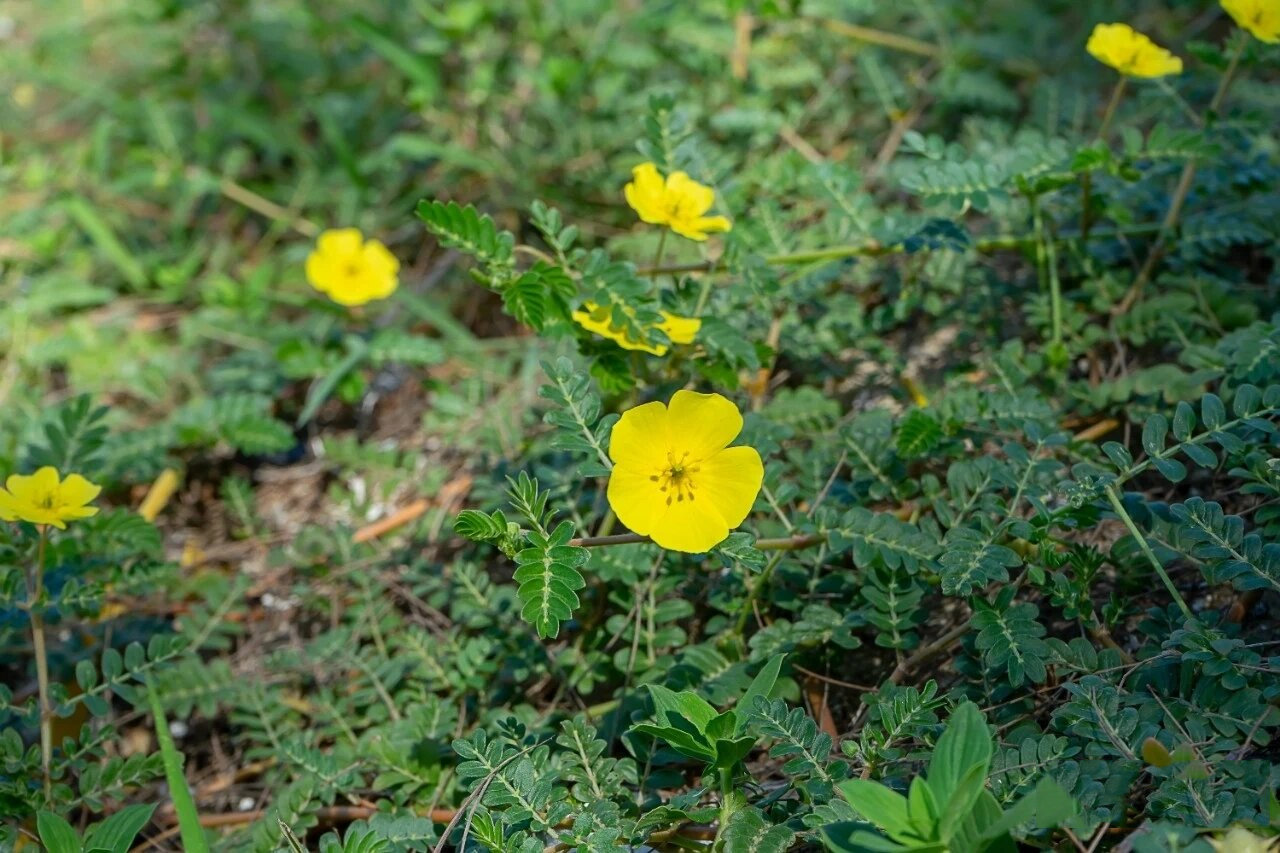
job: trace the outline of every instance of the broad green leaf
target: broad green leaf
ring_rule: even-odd
[[[671,726],[664,726],[645,723],[640,723],[631,727],[630,731],[650,735],[665,742],[682,755],[711,764],[716,762],[716,754],[713,747],[697,733],[684,730]]]
[[[79,837],[75,831],[65,819],[48,811],[40,811],[37,816],[37,829],[42,843],[49,853],[81,853],[82,847]]]
[[[938,823],[938,838],[948,842],[964,823],[985,789],[987,770],[986,765],[976,764],[961,780],[948,799],[941,804],[942,813]]]
[[[1070,794],[1051,778],[1046,776],[1042,778],[1032,791],[1004,812],[1000,819],[986,827],[980,838],[990,841],[1023,824],[1033,823],[1037,829],[1045,829],[1057,826],[1077,812],[1078,806]]]
[[[693,723],[698,732],[705,733],[707,726],[717,715],[716,709],[695,693],[688,691],[677,693],[661,685],[652,684],[647,686],[654,701],[656,718],[669,724],[674,722],[673,718],[683,718]]]
[[[735,733],[741,733],[747,725],[749,710],[753,707],[756,697],[768,698],[776,682],[785,655],[776,655],[766,662],[760,671],[753,680],[735,706],[735,710],[737,722]]]
[[[115,853],[126,853],[131,849],[133,840],[142,829],[150,820],[156,806],[152,804],[136,804],[125,808],[90,828],[85,837],[85,847],[89,850],[100,849]]]
[[[947,802],[963,778],[968,775],[975,766],[981,766],[984,778],[994,753],[994,747],[983,716],[975,704],[966,701],[955,709],[942,736],[938,740],[927,774],[931,789],[940,801]]]
[[[911,825],[911,840],[899,834],[889,833],[898,841],[905,842],[916,839],[932,841],[940,839],[939,830],[940,805],[932,790],[923,777],[915,777],[910,785],[907,799],[908,803],[908,820]]]
[[[871,780],[849,779],[839,785],[838,790],[855,810],[870,822],[895,835],[911,831],[911,824],[909,818],[907,798],[882,784]]]

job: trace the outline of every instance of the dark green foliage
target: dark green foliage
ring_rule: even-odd
[[[1185,59],[1183,75],[1129,84],[1108,110],[1115,74],[1083,51],[1092,24],[1124,17],[1104,3],[834,3],[303,3],[108,3],[50,0],[14,11],[0,115],[6,193],[0,243],[0,480],[50,464],[100,483],[99,514],[44,535],[28,522],[0,522],[0,843],[105,851],[162,841],[171,814],[160,756],[137,749],[148,697],[160,704],[202,815],[230,817],[207,837],[218,849],[386,853],[437,848],[510,853],[652,849],[1066,849],[1203,850],[1233,823],[1275,836],[1280,508],[1280,323],[1274,54],[1210,2],[1145,9],[1130,21]],[[683,389],[723,393],[745,416],[737,442],[762,453],[766,484],[743,522],[704,556],[667,551],[628,533],[609,507],[610,433],[620,413]],[[309,285],[306,258],[321,230],[348,226],[384,243],[401,264],[392,297],[349,309]],[[643,160],[706,184],[733,228],[702,243],[637,217],[622,189]],[[35,616],[43,617],[55,735],[46,795],[34,648]],[[167,468],[183,482],[153,525],[134,512],[147,487]],[[676,344],[658,327],[666,313],[701,321],[692,342]],[[573,320],[588,304],[609,317],[610,337]]]

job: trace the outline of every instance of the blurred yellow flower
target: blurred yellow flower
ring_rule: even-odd
[[[4,488],[0,488],[0,521],[25,521],[39,525],[50,525],[65,530],[66,521],[94,516],[100,510],[88,505],[101,491],[101,487],[92,483],[79,474],[72,474],[61,480],[56,468],[46,465],[31,475],[10,475]]]
[[[572,317],[579,325],[591,332],[614,341],[623,349],[640,351],[659,356],[663,355],[669,350],[665,344],[651,345],[647,342],[634,339],[626,327],[617,327],[612,324],[612,309],[607,306],[600,306],[588,301],[580,309],[573,312]],[[653,327],[663,332],[673,344],[691,344],[701,326],[701,319],[683,317],[661,310],[662,321]],[[627,308],[623,308],[629,316],[634,316],[634,312]]]
[[[713,189],[695,181],[682,171],[674,172],[664,180],[654,163],[647,162],[633,168],[633,180],[624,187],[625,199],[645,223],[667,226],[676,233],[696,241],[705,241],[710,232],[728,232],[731,228],[731,222],[724,216],[705,216],[715,202]]]
[[[725,539],[750,513],[763,481],[763,465],[758,451],[748,446],[728,447],[742,429],[743,419],[736,406],[722,395],[678,390],[668,405],[655,401],[627,410],[613,428],[608,452],[614,463],[607,490],[608,501],[620,521],[637,534],[647,535],[662,548],[689,553],[704,553]]]
[[[359,230],[352,228],[325,230],[318,238],[316,248],[306,259],[306,275],[312,286],[342,305],[355,306],[390,296],[397,288],[399,263],[393,254],[377,239],[365,240]]]
[[[1234,20],[1237,24],[1261,41],[1269,43],[1280,43],[1280,0],[1221,0],[1221,6]]]
[[[32,84],[24,82],[17,85],[11,90],[11,98],[14,104],[21,108],[25,109],[30,107],[37,101],[37,93],[35,88]]]
[[[1146,78],[1156,78],[1181,73],[1183,66],[1181,59],[1124,23],[1096,25],[1087,43],[1086,49],[1094,58],[1127,76]]]
[[[1277,839],[1259,836],[1242,827],[1234,827],[1223,836],[1209,841],[1217,853],[1270,853],[1277,849]]]

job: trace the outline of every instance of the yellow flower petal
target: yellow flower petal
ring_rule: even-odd
[[[317,239],[317,253],[336,259],[344,259],[360,252],[363,237],[361,233],[357,228],[327,229]]]
[[[729,220],[722,216],[708,217],[704,215],[714,206],[715,196],[713,189],[694,180],[684,171],[675,171],[664,181],[655,164],[649,162],[633,168],[633,181],[624,186],[624,194],[628,203],[644,222],[668,226],[676,233],[696,241],[706,241],[708,233],[730,230]]]
[[[667,417],[667,431],[673,448],[678,448],[680,452],[688,452],[694,460],[707,460],[713,454],[726,448],[739,434],[743,426],[743,419],[737,407],[729,400],[718,394],[708,394],[683,390],[676,391],[671,400]]]
[[[716,507],[730,529],[739,526],[750,513],[763,481],[763,463],[757,450],[747,446],[728,447],[700,463],[695,482],[698,501],[706,500]]]
[[[383,243],[375,239],[370,239],[363,247],[363,257],[368,273],[375,283],[380,296],[390,295],[396,286],[396,279],[400,266],[398,259],[391,253]]]
[[[706,213],[714,205],[714,191],[709,187],[695,181],[682,171],[671,173],[666,182],[666,190],[668,197],[672,200],[675,213],[673,218],[696,219]]]
[[[1124,23],[1096,24],[1086,45],[1086,50],[1095,58],[1125,75],[1146,78],[1155,78],[1182,73],[1182,60],[1141,33]]]
[[[318,237],[316,249],[306,259],[305,270],[308,280],[314,288],[341,304],[353,306],[390,296],[398,286],[399,262],[381,242],[372,239],[365,242],[357,228],[327,230]]]
[[[95,515],[99,509],[86,505],[101,493],[101,488],[75,473],[62,482],[56,469],[46,465],[30,476],[14,474],[7,478],[6,489],[0,489],[0,519],[7,521],[24,521],[35,524],[65,528],[65,521]]]
[[[628,203],[643,221],[653,224],[666,224],[670,216],[670,212],[665,203],[666,192],[663,180],[655,164],[650,161],[636,166],[633,170],[633,181],[624,186],[624,195]]]
[[[615,466],[608,483],[607,494],[610,506],[622,524],[634,532],[646,536],[667,512],[668,508],[658,486],[652,479],[651,468],[622,464]]]
[[[689,553],[705,553],[727,538],[730,529],[725,519],[710,501],[696,499],[675,503],[653,524],[648,533],[654,542],[665,549]]]
[[[640,351],[659,356],[664,355],[668,349],[665,345],[649,343],[632,338],[629,329],[612,326],[612,311],[589,302],[583,304],[582,309],[572,312],[571,317],[582,327],[596,334],[613,341],[626,350]],[[634,316],[630,309],[622,309]],[[656,327],[661,329],[662,325]]]
[[[663,322],[656,327],[665,333],[670,341],[675,344],[692,344],[703,323],[699,318],[688,318],[662,311]]]
[[[79,474],[70,474],[61,484],[57,491],[60,504],[66,505],[84,505],[94,500],[102,491],[102,487],[92,483]]]
[[[612,429],[609,450],[610,458],[619,465],[632,465],[655,469],[665,463],[670,446],[668,431],[668,411],[666,406],[658,400],[632,408],[623,413]],[[646,476],[654,472],[646,471]]]
[[[51,466],[44,466],[37,470],[34,474],[27,478],[23,484],[24,494],[18,496],[38,502],[49,495],[55,494],[58,490],[59,478],[57,469]]]
[[[612,430],[609,452],[615,462],[607,492],[611,508],[627,527],[667,549],[695,553],[709,551],[749,515],[762,484],[763,466],[757,450],[749,447],[725,448],[741,430],[743,420],[734,403],[721,396],[681,390],[674,394],[668,407],[659,402],[647,403],[625,412]]]
[[[1280,0],[1221,0],[1221,6],[1239,26],[1261,41],[1268,43],[1280,43]]]
[[[709,217],[701,217],[697,219],[692,223],[692,227],[705,233],[712,232],[727,232],[731,230],[732,225],[730,220],[723,216],[713,216]]]

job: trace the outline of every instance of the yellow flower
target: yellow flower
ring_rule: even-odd
[[[1210,839],[1210,843],[1217,853],[1269,853],[1275,850],[1277,845],[1277,838],[1268,839],[1257,835],[1242,827],[1234,827],[1222,837],[1217,839]]]
[[[1156,78],[1181,73],[1183,66],[1181,59],[1155,43],[1145,35],[1137,32],[1126,23],[1096,25],[1087,43],[1086,49],[1094,58],[1127,76],[1146,78]]]
[[[634,339],[627,328],[612,326],[612,311],[608,306],[603,307],[588,301],[579,310],[572,312],[572,318],[585,329],[615,342],[624,349],[641,351],[659,356],[663,355],[669,350],[665,344],[651,345],[647,342]],[[673,344],[691,344],[701,326],[701,319],[683,317],[661,310],[662,321],[652,327],[663,332]],[[624,312],[633,317],[634,310],[624,307]]]
[[[669,407],[656,401],[627,410],[613,428],[608,452],[614,463],[607,491],[609,503],[619,519],[635,533],[650,536],[656,544],[666,549],[691,553],[704,553],[725,539],[749,514],[762,485],[763,467],[759,452],[748,446],[728,447],[742,430],[743,420],[736,406],[723,396],[680,390],[672,396]]]
[[[633,180],[624,187],[625,199],[644,222],[667,226],[678,234],[696,241],[705,241],[709,232],[725,232],[731,229],[731,222],[724,216],[704,216],[714,204],[714,193],[712,189],[693,180],[683,171],[674,172],[664,180],[653,162],[647,162],[633,168]]]
[[[29,476],[11,475],[6,482],[6,488],[0,488],[0,519],[7,521],[25,521],[39,525],[51,525],[64,530],[67,521],[96,515],[99,509],[88,505],[101,492],[101,488],[78,474],[71,474],[63,481],[54,467],[46,466]]]
[[[399,262],[383,244],[375,239],[364,240],[359,230],[352,228],[326,230],[318,237],[316,249],[306,259],[306,275],[312,286],[342,305],[353,306],[388,297],[397,289]]]
[[[1280,0],[1221,0],[1221,5],[1240,27],[1246,30],[1261,41],[1269,43],[1280,43]]]

